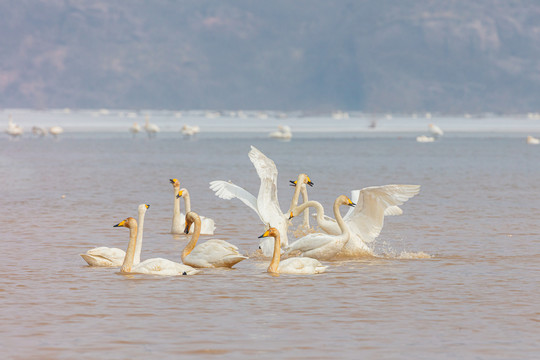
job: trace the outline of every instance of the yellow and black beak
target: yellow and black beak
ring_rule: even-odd
[[[145,204],[147,210],[149,207],[151,206],[149,204]]]
[[[294,181],[290,180],[289,182],[291,183],[288,185],[293,186],[295,187],[297,183],[297,181]]]
[[[346,205],[353,207],[354,207],[357,205],[349,199],[348,200],[348,204]]]
[[[266,230],[268,231],[264,231],[266,232],[264,233],[260,236],[258,238],[268,237],[269,235],[269,230]]]
[[[293,218],[294,216],[292,210],[290,213],[289,220]]]
[[[176,194],[176,198],[178,198],[182,197],[183,191],[179,191],[177,195]]]
[[[191,225],[191,223],[187,223],[184,230],[184,233],[187,234],[189,233],[189,229]]]
[[[314,183],[308,178],[307,179],[307,185],[310,185],[308,186],[313,187]]]
[[[126,221],[124,220],[119,223],[113,226],[114,227],[125,227]]]

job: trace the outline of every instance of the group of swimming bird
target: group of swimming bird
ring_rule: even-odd
[[[308,201],[307,186],[315,185],[306,174],[300,174],[296,181],[289,181],[295,189],[288,212],[282,212],[277,195],[277,169],[275,163],[252,145],[249,156],[261,180],[258,196],[254,195],[229,181],[212,181],[209,186],[219,198],[226,199],[238,199],[256,212],[265,227],[265,232],[258,238],[266,238],[258,245],[263,257],[272,257],[267,271],[272,274],[314,274],[324,272],[327,267],[321,264],[319,260],[351,259],[373,254],[369,244],[373,242],[381,232],[385,216],[403,214],[400,205],[420,192],[420,185],[390,185],[369,187],[351,191],[351,197],[339,195],[334,202],[333,209],[334,218],[325,215],[323,206],[318,201]],[[191,239],[182,251],[180,264],[160,257],[141,261],[144,217],[149,205],[141,204],[138,209],[138,221],[131,216],[113,226],[129,228],[129,243],[126,251],[117,248],[101,247],[92,249],[81,255],[90,266],[121,267],[121,273],[136,273],[160,275],[194,275],[202,268],[229,268],[249,257],[241,254],[236,246],[225,241],[214,239],[198,244],[199,235],[214,235],[215,222],[192,211],[188,189],[181,188],[178,179],[170,179],[174,192],[174,204],[171,230],[172,234],[191,234]],[[305,235],[289,244],[288,233],[292,218],[304,214],[303,222],[294,233]],[[317,228],[310,227],[309,208],[316,209]],[[351,207],[344,217],[340,212],[340,207],[345,205]],[[180,212],[180,198],[184,199],[186,214]],[[304,202],[298,205],[301,194]],[[281,262],[281,257],[287,258]]]

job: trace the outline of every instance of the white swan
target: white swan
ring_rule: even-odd
[[[23,132],[23,128],[18,125],[13,123],[12,119],[12,115],[10,113],[9,117],[8,126],[5,132],[13,138],[15,138],[19,136],[22,136]]]
[[[141,131],[141,129],[140,125],[136,122],[134,122],[132,126],[129,129],[129,130],[133,135],[134,136]]]
[[[196,125],[192,126],[190,125],[184,124],[181,130],[181,133],[186,136],[192,136],[200,132],[200,127]]]
[[[47,130],[44,128],[42,128],[37,126],[33,126],[32,129],[32,134],[36,135],[37,136],[42,137],[46,135],[47,134]]]
[[[258,238],[269,237],[274,237],[274,246],[272,259],[268,268],[266,271],[274,275],[279,275],[280,273],[291,274],[312,274],[323,273],[327,267],[322,265],[318,260],[307,257],[295,257],[289,258],[281,262],[280,261],[281,254],[280,253],[280,236],[279,232],[276,228],[270,227],[267,231]]]
[[[282,125],[278,126],[278,130],[269,134],[269,137],[272,138],[283,140],[289,140],[292,138],[292,134],[291,130],[289,126],[280,126]]]
[[[540,140],[539,139],[529,135],[526,140],[527,144],[531,144],[535,145],[540,144]]]
[[[49,128],[49,133],[55,137],[56,137],[64,132],[63,128],[59,126],[53,126]]]
[[[85,254],[80,254],[81,257],[87,262],[89,266],[102,267],[116,267],[121,266],[124,261],[125,255],[125,251],[118,248],[100,247],[88,250]],[[142,204],[138,208],[139,227],[137,234],[137,246],[135,251],[133,264],[138,264],[140,261],[142,245],[144,218],[146,211],[150,205]]]
[[[444,135],[444,133],[441,128],[434,124],[430,123],[428,126],[431,133],[435,135],[436,136],[440,136]]]
[[[416,137],[416,141],[418,142],[425,143],[430,142],[434,142],[435,140],[435,138],[430,136],[421,135],[421,136]]]
[[[185,222],[185,215],[181,212],[180,205],[180,198],[183,197],[186,209],[186,213],[191,211],[191,207],[190,196],[188,190],[184,188],[180,189],[180,182],[176,179],[170,179],[170,182],[173,186],[174,196],[174,202],[172,223],[171,230],[171,234],[184,234]],[[202,215],[201,220],[202,222],[201,235],[213,235],[215,230],[215,224],[213,219],[204,217]],[[191,226],[188,233],[192,234],[195,226]]]
[[[282,244],[284,247],[288,246],[287,230],[290,223],[288,219],[288,214],[284,214],[279,205],[277,193],[277,178],[278,172],[274,162],[253,146],[251,146],[249,157],[256,169],[261,181],[259,191],[257,198],[244,189],[230,182],[222,181],[212,181],[209,186],[215,193],[215,195],[223,199],[230,199],[237,198],[249,207],[255,211],[265,226],[270,227],[275,227],[280,233],[283,238]],[[297,186],[292,200],[297,202],[302,188]],[[261,248],[265,256],[271,255],[267,246]]]
[[[348,197],[341,195],[335,200],[333,208],[335,218],[340,230],[340,235],[333,235],[321,233],[317,233],[309,234],[292,243],[285,251],[286,255],[300,251],[301,256],[306,256],[324,260],[331,260],[341,251],[350,238],[350,232],[340,213],[339,208],[341,205],[356,206]],[[315,201],[309,201],[296,208],[291,213],[290,217],[294,217],[294,211],[299,213],[309,206],[316,207],[318,216],[323,212],[323,208],[321,204]]]
[[[419,193],[420,189],[420,185],[387,185],[383,186],[369,187],[360,190],[355,190],[351,192],[351,199],[356,203],[356,207],[348,212],[343,219],[350,231],[351,237],[344,247],[342,256],[355,256],[361,253],[371,252],[371,250],[365,245],[372,242],[380,235],[384,222],[384,216],[397,215],[402,214],[402,210],[397,206],[402,204]],[[338,235],[342,233],[337,221],[324,215],[322,207],[318,208],[308,202],[307,204],[302,204],[291,212],[294,217],[304,209],[310,206],[314,207],[317,211],[317,223],[322,230],[329,234]]]
[[[125,274],[136,273],[158,275],[168,276],[183,275],[192,275],[200,271],[189,266],[161,258],[154,258],[146,260],[138,264],[134,264],[134,260],[137,244],[137,223],[135,219],[129,216],[128,218],[113,226],[116,227],[126,227],[130,229],[130,239],[126,253],[120,272]]]
[[[194,226],[194,231],[191,239],[182,252],[182,260],[184,264],[199,268],[231,267],[243,260],[248,258],[240,254],[237,247],[225,241],[217,239],[212,239],[198,245],[197,243],[201,230],[201,218],[194,212],[187,212],[185,221],[186,225],[185,230],[186,235],[192,223]]]
[[[147,133],[149,138],[154,137],[155,137],[158,132],[160,131],[159,127],[155,124],[149,122],[149,117],[150,116],[146,115],[144,128]]]

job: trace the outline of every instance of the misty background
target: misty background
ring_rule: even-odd
[[[0,2],[0,107],[46,108],[249,109],[326,111],[339,109],[375,112],[437,111],[450,114],[487,112],[506,113],[539,111],[540,89],[540,3],[535,1],[505,1],[487,0],[465,1],[322,1],[316,0],[284,1],[116,1],[23,0]]]

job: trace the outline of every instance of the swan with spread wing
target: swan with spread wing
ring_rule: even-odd
[[[278,172],[275,163],[252,145],[248,155],[256,170],[261,181],[258,196],[256,197],[244,189],[230,182],[218,180],[210,182],[210,187],[215,193],[215,195],[223,199],[230,199],[237,198],[257,213],[266,228],[273,227],[277,229],[281,235],[281,245],[284,247],[288,246],[287,230],[290,223],[288,213],[283,213],[279,205],[277,191],[277,178]],[[272,241],[263,241],[260,246],[262,251],[265,256],[271,256],[273,251],[273,245]],[[292,204],[297,204],[303,186],[296,186]],[[306,176],[301,178],[311,187],[313,184],[307,175],[301,174]]]

